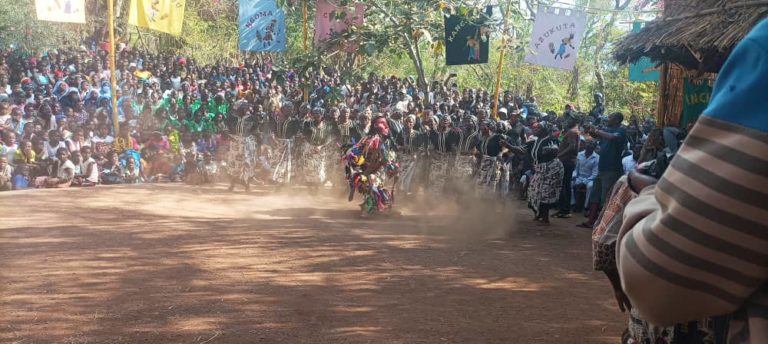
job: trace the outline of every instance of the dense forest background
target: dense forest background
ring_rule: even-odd
[[[363,79],[371,72],[388,75],[411,76],[424,87],[434,80],[443,81],[450,73],[457,73],[459,86],[493,90],[501,50],[506,49],[502,88],[523,95],[535,95],[542,109],[561,110],[566,103],[571,103],[586,111],[591,105],[593,92],[602,92],[605,96],[608,110],[647,116],[656,105],[657,84],[628,82],[628,67],[618,65],[611,57],[613,44],[629,31],[633,20],[652,20],[656,15],[655,2],[646,0],[571,0],[566,2],[527,0],[359,0],[367,5],[364,26],[332,39],[322,46],[313,46],[314,0],[306,0],[309,51],[305,51],[303,29],[304,8],[302,0],[276,0],[286,11],[288,50],[284,53],[270,55],[278,65],[306,70],[323,66],[334,66],[349,80]],[[182,36],[176,37],[127,25],[127,14],[130,0],[114,0],[118,10],[117,33],[121,40],[143,50],[191,56],[205,63],[234,63],[246,56],[261,54],[238,52],[238,0],[186,0],[186,12]],[[34,0],[0,0],[0,42],[5,48],[12,47],[32,52],[80,45],[84,42],[103,40],[106,35],[107,2],[103,0],[87,0],[87,25],[35,21]],[[523,61],[535,18],[535,10],[538,5],[568,6],[573,5],[588,8],[588,23],[576,68],[571,72],[531,65]],[[478,16],[484,5],[495,5],[489,64],[467,66],[446,66],[444,60],[443,12],[465,16]],[[502,15],[509,5],[509,30],[502,32]],[[353,4],[348,0],[339,0],[339,5],[346,6]],[[347,49],[353,42],[357,49]]]

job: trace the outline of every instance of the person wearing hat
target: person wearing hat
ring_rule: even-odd
[[[508,111],[507,109],[502,107],[498,110],[497,115],[499,119],[505,121],[509,119],[508,115]]]

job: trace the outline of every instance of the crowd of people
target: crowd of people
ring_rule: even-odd
[[[291,71],[275,73],[269,60],[246,60],[240,66],[200,65],[185,57],[147,54],[122,46],[117,56],[118,133],[113,122],[110,80],[106,50],[95,47],[34,53],[6,50],[0,56],[0,129],[2,133],[0,190],[91,185],[181,181],[196,184],[228,180],[232,189],[241,184],[247,190],[253,182],[273,184],[277,186],[300,185],[315,189],[327,184],[350,187],[350,200],[356,190],[365,193],[368,214],[391,208],[395,193],[404,197],[421,192],[455,195],[469,191],[481,198],[516,197],[527,199],[539,222],[547,225],[551,209],[557,217],[570,217],[574,209],[590,216],[583,226],[591,227],[611,185],[635,163],[651,160],[665,147],[663,136],[650,119],[626,118],[619,112],[606,115],[603,96],[596,93],[594,107],[585,114],[566,104],[562,113],[541,111],[534,96],[526,99],[506,91],[495,105],[489,91],[458,88],[454,82],[432,83],[429,93],[418,89],[412,78],[369,76],[367,80],[352,84],[339,79],[333,71],[315,74],[310,98],[305,102],[298,74]],[[378,158],[369,155],[378,150]]]

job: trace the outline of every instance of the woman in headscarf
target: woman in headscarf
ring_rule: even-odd
[[[412,182],[414,181],[418,164],[419,163],[418,154],[424,146],[425,138],[423,134],[419,130],[415,129],[416,119],[416,115],[410,115],[405,118],[403,128],[399,135],[395,138],[396,144],[398,148],[400,168],[400,180],[398,184],[398,190],[408,193],[412,191]]]
[[[528,192],[529,207],[533,210],[535,215],[534,221],[538,221],[544,225],[549,225],[549,210],[555,206],[558,202],[562,185],[564,170],[562,163],[557,157],[558,151],[558,141],[552,137],[552,127],[545,123],[538,123],[534,128],[535,139],[526,143],[526,151],[530,160],[532,161],[534,169],[534,174],[531,180]]]
[[[496,190],[499,178],[500,164],[502,161],[502,153],[504,152],[503,143],[503,136],[495,133],[496,124],[490,119],[484,119],[480,125],[480,132],[475,148],[475,154],[480,161],[479,169],[476,175],[479,195],[482,198],[491,198],[496,194]]]

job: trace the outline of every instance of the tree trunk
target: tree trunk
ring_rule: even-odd
[[[597,80],[597,91],[605,95],[605,85],[604,78],[602,72],[601,54],[607,42],[609,29],[614,26],[616,19],[616,12],[612,12],[607,23],[602,29],[598,35],[597,43],[595,49],[595,56],[593,61],[593,65],[595,69],[595,76]]]
[[[572,79],[570,84],[569,97],[572,101],[578,103],[579,97],[579,68],[577,64],[573,69],[572,74]]]

